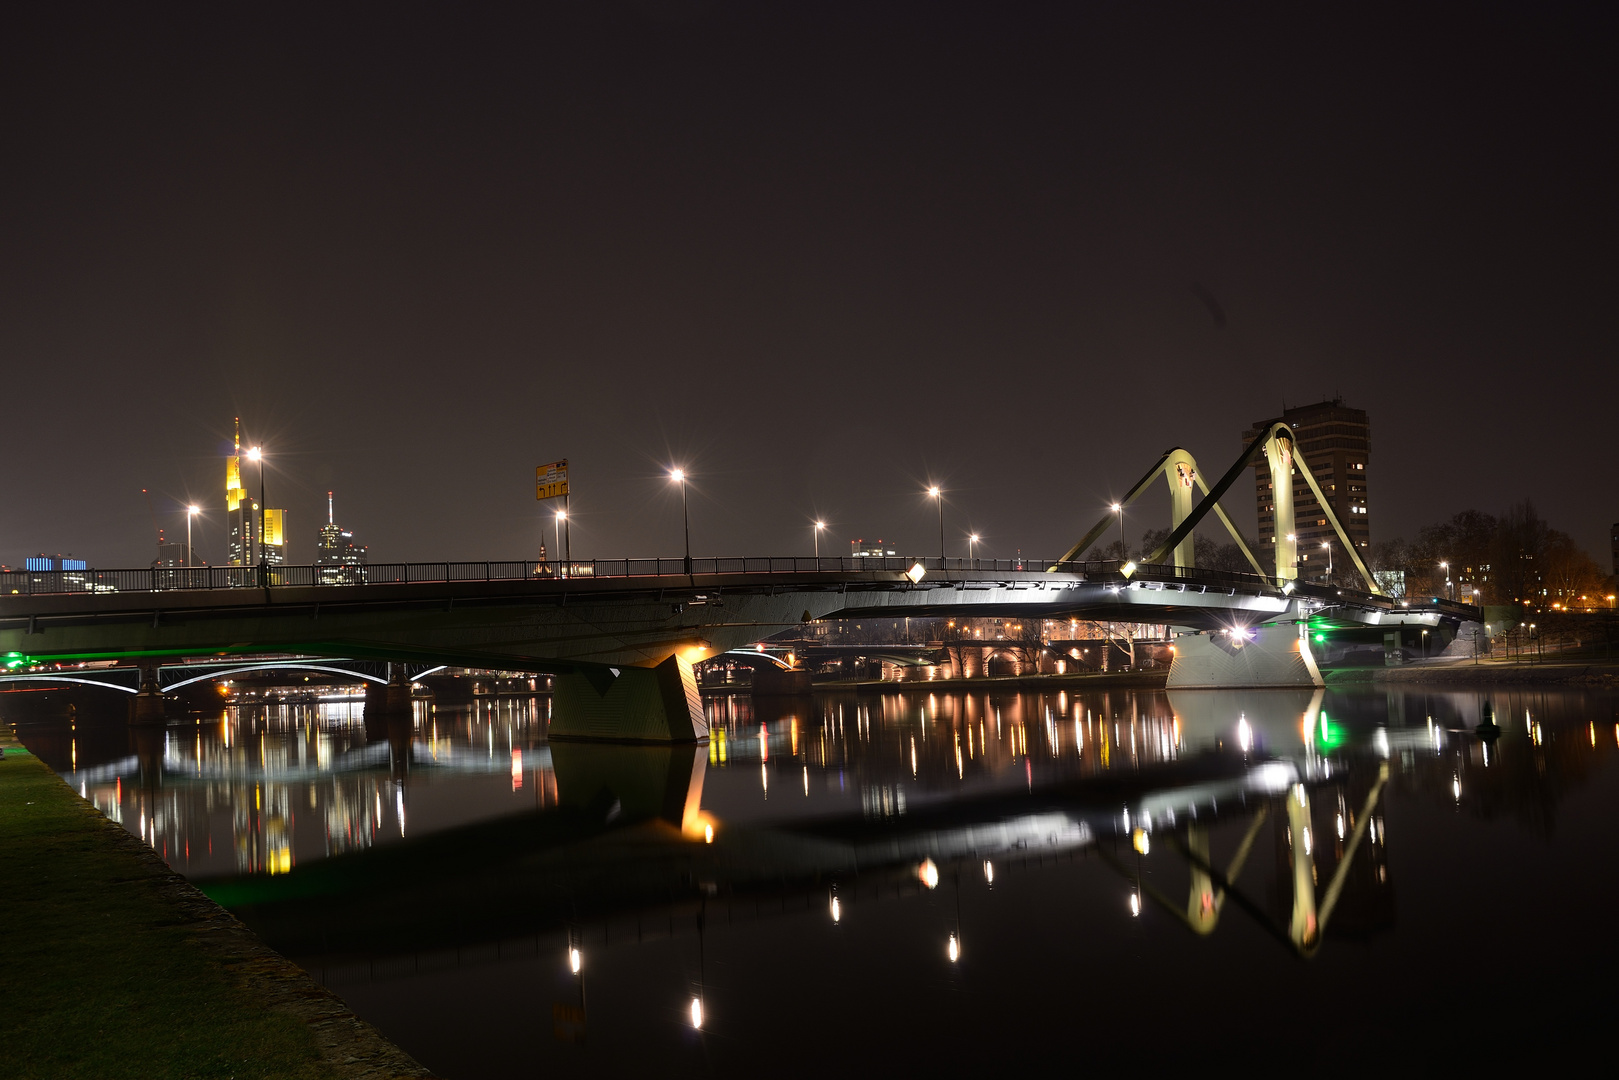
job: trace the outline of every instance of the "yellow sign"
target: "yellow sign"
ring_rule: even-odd
[[[537,467],[537,500],[544,500],[569,495],[568,474],[568,461],[564,459],[550,464]]]

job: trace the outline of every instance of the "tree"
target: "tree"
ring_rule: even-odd
[[[1560,603],[1566,608],[1570,606],[1588,606],[1579,603],[1582,596],[1600,598],[1604,597],[1605,577],[1595,561],[1580,548],[1571,536],[1558,530],[1548,530],[1542,575],[1542,584],[1550,601]]]
[[[1491,563],[1497,588],[1493,592],[1496,603],[1536,603],[1542,598],[1542,575],[1550,530],[1547,524],[1539,516],[1530,500],[1526,499],[1512,507],[1499,519],[1491,547]]]
[[[1042,621],[1038,619],[1025,619],[1008,627],[1012,650],[1017,657],[1025,674],[1038,672],[1039,658],[1046,648],[1043,632]]]
[[[958,676],[964,678],[968,675],[966,660],[969,654],[976,646],[970,628],[952,619],[941,629],[941,639],[948,659],[953,665]]]

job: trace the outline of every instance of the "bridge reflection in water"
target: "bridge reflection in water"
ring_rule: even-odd
[[[937,963],[939,979],[966,979],[993,938],[1005,953],[1009,934],[996,911],[1045,879],[1072,890],[1082,932],[1129,941],[1140,929],[1231,943],[1294,960],[1315,958],[1333,937],[1373,940],[1397,927],[1385,800],[1392,789],[1451,808],[1541,806],[1538,785],[1576,783],[1615,750],[1619,727],[1592,719],[1571,739],[1546,696],[1463,694],[1411,697],[1307,691],[925,694],[782,699],[765,709],[733,697],[708,703],[714,737],[706,746],[633,746],[546,740],[547,698],[507,698],[454,712],[417,705],[414,716],[367,726],[361,707],[345,704],[228,709],[216,720],[131,733],[130,754],[85,761],[78,730],[35,728],[31,739],[76,788],[427,1061],[494,1062],[416,1022],[497,971],[522,971],[534,1016],[562,1040],[640,1039],[648,1025],[661,1031],[733,1023],[774,977],[757,955],[713,965],[717,936],[746,934],[782,949],[816,923],[842,936],[881,931],[873,956],[792,954],[793,979],[878,978],[895,962]],[[1050,926],[1010,937],[1035,950]]]

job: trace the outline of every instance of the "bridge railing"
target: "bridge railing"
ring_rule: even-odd
[[[888,556],[779,556],[682,558],[637,558],[539,562],[527,561],[376,563],[364,565],[291,565],[179,567],[70,571],[9,571],[0,573],[0,595],[89,594],[354,585],[619,578],[705,578],[749,574],[838,573],[904,573],[919,562],[932,577],[944,573],[1000,573],[1044,570],[1049,563],[1030,559],[949,559]]]
[[[539,562],[521,561],[378,563],[365,565],[221,566],[69,571],[11,571],[0,573],[0,596],[121,593],[433,583],[583,580],[624,578],[685,580],[697,585],[727,576],[803,574],[904,574],[920,563],[929,583],[948,582],[953,575],[982,577],[1013,573],[1039,574],[1055,564],[1045,560],[882,556],[823,556],[667,558],[637,558]],[[1198,585],[1206,588],[1274,591],[1274,584],[1255,574],[1157,564],[1136,565],[1129,580],[1154,585]],[[1092,581],[1125,581],[1119,561],[1055,563],[1056,570]],[[1300,581],[1295,594],[1317,600],[1388,603],[1387,598]],[[1465,617],[1478,609],[1457,602],[1430,598],[1414,598],[1405,606]]]

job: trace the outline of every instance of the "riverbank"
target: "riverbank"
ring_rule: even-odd
[[[84,801],[3,727],[0,732],[0,977],[0,1074],[36,1078],[264,1077],[351,1080],[432,1076],[300,969],[264,945],[250,930],[167,867],[150,848]]]
[[[1619,660],[1593,659],[1537,662],[1490,660],[1431,661],[1390,668],[1348,668],[1324,670],[1323,675],[1329,687],[1363,684],[1414,685],[1518,685],[1563,686],[1584,689],[1619,688]]]

